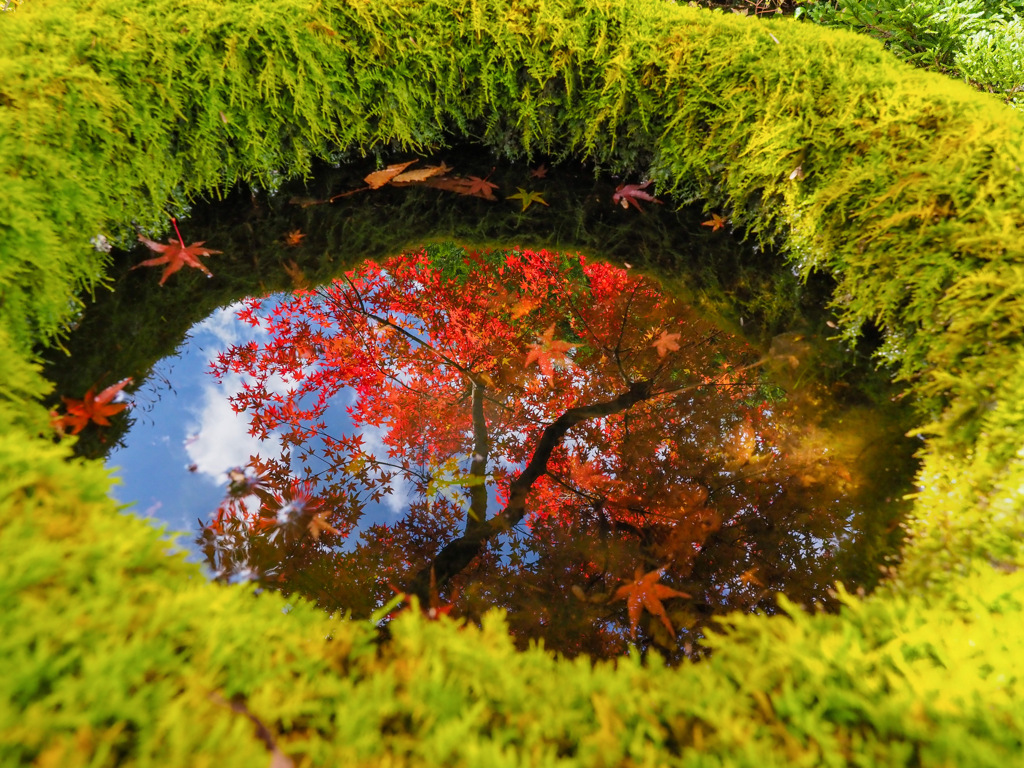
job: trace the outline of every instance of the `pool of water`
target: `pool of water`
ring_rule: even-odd
[[[641,185],[543,165],[453,171],[453,158],[372,175],[329,169],[304,189],[235,197],[197,210],[182,225],[232,262],[231,278],[218,277],[217,255],[205,258],[215,278],[185,269],[155,289],[160,276],[133,269],[141,254],[115,252],[115,292],[97,296],[68,343],[71,358],[53,357],[50,372],[66,397],[132,375],[130,410],[82,430],[78,450],[105,458],[122,481],[113,493],[135,512],[167,525],[214,578],[304,595],[328,610],[366,616],[398,593],[417,593],[426,607],[474,619],[493,606],[505,608],[518,641],[537,639],[568,655],[617,656],[634,643],[672,658],[698,654],[705,627],[726,610],[774,610],[774,593],[829,609],[834,579],[870,588],[898,544],[901,500],[913,474],[913,443],[902,436],[911,418],[883,379],[828,337],[832,321],[810,314],[812,288],[744,266],[771,256],[728,237],[726,216],[666,210]],[[373,216],[381,239],[404,247],[373,255],[358,247]],[[528,246],[464,246],[453,236],[473,230],[475,241],[521,235]],[[664,286],[650,272],[669,262],[682,277]],[[560,248],[565,241],[593,245],[594,254]],[[410,230],[432,236],[407,248]],[[551,248],[532,245],[546,231]]]

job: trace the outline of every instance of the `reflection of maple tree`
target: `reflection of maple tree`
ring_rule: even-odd
[[[243,389],[232,398],[235,411],[247,413],[254,436],[279,439],[281,454],[234,471],[228,498],[202,534],[213,569],[229,580],[246,572],[308,594],[325,606],[366,614],[389,598],[394,583],[432,606],[441,593],[459,588],[458,609],[472,616],[489,605],[504,605],[523,634],[542,632],[550,644],[567,652],[617,652],[638,627],[643,606],[674,636],[673,624],[689,629],[700,611],[732,579],[753,568],[769,583],[748,523],[807,513],[802,506],[784,504],[788,465],[781,457],[786,439],[759,393],[754,354],[660,291],[652,281],[605,264],[545,251],[477,253],[441,246],[363,265],[317,290],[301,290],[281,299],[249,301],[238,317],[265,330],[270,341],[233,347],[220,357],[214,372],[243,374]],[[732,548],[723,571],[698,592],[692,583],[713,539]],[[401,516],[367,525],[367,507],[396,491],[403,487],[409,499]],[[689,602],[661,577],[696,596]],[[666,609],[660,599],[680,596]]]

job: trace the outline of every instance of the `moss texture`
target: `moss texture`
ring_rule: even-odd
[[[1019,657],[1024,648],[1024,449],[1024,348],[1024,117],[963,86],[894,62],[875,42],[786,20],[768,22],[637,0],[412,0],[167,2],[33,0],[0,17],[0,365],[0,605],[4,607],[0,693],[0,762],[62,765],[251,763],[281,753],[316,764],[510,764],[1007,765],[1024,750]],[[924,468],[903,564],[872,597],[849,599],[841,616],[741,617],[722,638],[712,662],[671,671],[624,661],[617,668],[556,661],[538,651],[516,655],[495,618],[480,631],[410,618],[397,624],[395,644],[376,652],[367,627],[316,615],[307,607],[205,584],[196,568],[160,554],[165,545],[145,525],[116,513],[101,466],[68,460],[68,447],[50,443],[42,398],[48,386],[32,362],[33,348],[58,336],[82,295],[102,283],[107,259],[88,243],[95,234],[129,238],[133,222],[152,229],[198,194],[217,194],[241,179],[267,188],[308,169],[313,159],[442,147],[454,138],[479,141],[505,157],[571,157],[653,178],[681,200],[703,200],[758,237],[783,245],[801,271],[825,270],[839,283],[832,300],[851,336],[869,319],[885,330],[887,355],[923,402]]]

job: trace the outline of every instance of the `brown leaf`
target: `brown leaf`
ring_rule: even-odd
[[[404,163],[389,165],[385,169],[371,173],[362,180],[372,189],[377,189],[385,185],[392,179],[400,174],[407,168],[418,161],[415,160]]]
[[[297,205],[305,208],[330,202],[329,200],[318,199],[309,197],[294,196],[289,199],[288,203],[291,205]]]
[[[341,532],[332,526],[327,521],[327,512],[320,512],[312,517],[307,525],[308,530],[315,541],[318,541],[320,534],[325,532],[341,536]]]
[[[497,199],[492,192],[498,185],[475,176],[471,176],[467,178],[437,177],[431,178],[424,183],[428,186],[466,196],[474,196],[493,201]]]
[[[653,342],[652,346],[657,350],[659,357],[664,357],[668,352],[680,349],[678,341],[681,337],[681,334],[662,331],[661,336]]]
[[[498,188],[497,184],[488,181],[488,177],[482,179],[476,176],[469,176],[467,180],[468,184],[468,188],[466,194],[480,197],[491,200],[497,200],[493,194],[493,190]]]
[[[432,177],[440,175],[444,172],[443,166],[428,166],[423,168],[402,173],[392,178],[390,183],[394,185],[422,182]]]

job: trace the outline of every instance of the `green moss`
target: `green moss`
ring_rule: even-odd
[[[6,380],[0,395],[0,603],[3,613],[0,749],[4,763],[250,763],[269,757],[247,710],[289,755],[317,764],[834,764],[1007,765],[1024,746],[1018,658],[1022,647],[1022,414],[1021,266],[1024,261],[1024,118],[961,85],[898,64],[870,40],[787,21],[768,23],[636,0],[473,0],[321,2],[96,0],[78,5],[35,0],[0,18],[0,157],[4,210],[0,227],[0,349]],[[32,345],[61,333],[81,296],[101,283],[108,260],[88,242],[98,233],[130,240],[132,223],[154,228],[198,194],[219,194],[239,179],[271,188],[323,158],[442,146],[453,137],[476,139],[503,156],[580,157],[602,168],[652,175],[681,199],[701,200],[765,241],[782,242],[800,270],[830,272],[848,336],[870,321],[886,332],[886,355],[927,406],[925,462],[904,562],[873,597],[848,600],[841,616],[737,617],[710,662],[673,672],[624,659],[617,667],[557,661],[538,651],[516,654],[496,618],[479,631],[411,619],[397,623],[395,642],[375,655],[369,628],[321,616],[299,603],[285,616],[281,599],[207,585],[195,568],[161,554],[165,544],[142,523],[116,513],[100,466],[68,461],[68,448],[38,437],[47,417],[36,400],[47,388],[28,358]]]
[[[888,594],[861,599],[845,594],[842,616],[811,615],[787,605],[792,618],[735,617],[709,660],[674,670],[628,658],[616,664],[560,661],[539,649],[517,652],[498,613],[487,616],[481,629],[410,616],[392,624],[393,640],[377,651],[371,626],[321,615],[302,602],[291,605],[275,593],[253,598],[250,587],[211,587],[194,567],[162,553],[167,548],[141,520],[111,514],[103,497],[105,481],[99,467],[64,465],[59,446],[18,461],[0,444],[5,466],[36,467],[16,505],[3,506],[3,554],[0,577],[5,616],[0,649],[7,671],[0,684],[0,758],[6,764],[100,765],[126,763],[249,765],[268,758],[266,748],[240,707],[260,720],[282,751],[315,764],[512,765],[730,764],[735,765],[907,764],[1006,765],[1019,753],[1024,724],[1017,694],[1024,574],[979,574],[958,580],[940,599]],[[39,466],[53,473],[41,482]]]

